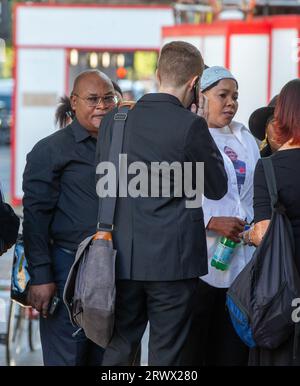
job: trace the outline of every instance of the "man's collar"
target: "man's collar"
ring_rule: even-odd
[[[165,93],[148,93],[150,94],[145,94],[144,96],[140,98],[138,102],[169,102],[179,106],[184,107],[178,98],[173,95]]]
[[[78,118],[74,118],[70,126],[71,126],[75,139],[75,140],[77,143],[81,142],[87,138],[91,136],[84,126],[82,126],[77,119]]]

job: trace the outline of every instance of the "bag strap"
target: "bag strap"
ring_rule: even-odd
[[[265,158],[261,158],[262,163],[266,180],[269,194],[271,199],[271,204],[272,210],[277,210],[279,205],[278,198],[278,193],[275,175],[274,169],[271,158],[269,157],[263,157]]]
[[[5,199],[4,201],[4,194],[3,194],[1,182],[0,183],[0,203],[4,203]]]
[[[130,102],[125,102],[120,105],[118,110],[114,116],[114,121],[112,131],[112,140],[111,142],[108,161],[115,165],[116,171],[116,191],[118,190],[119,178],[119,156],[122,152],[124,133],[125,124],[128,116],[128,111],[134,107],[134,103]],[[110,196],[100,199],[99,204],[98,216],[97,231],[111,232],[114,226],[113,223],[117,197],[108,197]]]

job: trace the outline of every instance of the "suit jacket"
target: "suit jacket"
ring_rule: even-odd
[[[115,216],[113,236],[114,245],[117,250],[116,269],[116,279],[122,279],[153,281],[172,281],[197,277],[207,273],[207,256],[206,239],[202,208],[186,209],[186,196],[175,197],[171,187],[171,197],[158,197],[154,198],[138,197],[118,197]],[[221,199],[227,191],[227,176],[225,171],[222,157],[210,134],[205,120],[186,109],[176,97],[169,94],[157,93],[144,95],[129,113],[125,128],[123,147],[123,153],[127,154],[129,164],[135,161],[142,161],[150,168],[150,162],[166,162],[171,163],[177,161],[182,165],[186,162],[205,162],[205,168],[204,191],[207,198],[214,199]],[[112,132],[114,111],[104,117],[99,129],[98,147],[99,161],[108,161]],[[100,199],[100,211],[102,202]]]

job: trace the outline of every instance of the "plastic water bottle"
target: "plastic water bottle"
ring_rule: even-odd
[[[211,262],[211,266],[215,267],[217,269],[224,271],[228,269],[233,256],[234,251],[236,247],[236,246],[240,244],[239,242],[237,243],[233,241],[226,237],[222,237],[219,242],[212,258]],[[244,227],[244,231],[248,230],[250,226],[247,223]]]
[[[226,237],[222,237],[219,242],[216,249],[211,261],[211,266],[215,267],[215,268],[223,271],[227,270],[231,261],[235,247],[239,244],[233,241]]]

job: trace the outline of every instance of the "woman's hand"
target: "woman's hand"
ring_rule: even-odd
[[[210,230],[215,232],[222,236],[224,236],[228,238],[237,243],[241,241],[239,236],[243,230],[246,223],[246,222],[236,217],[227,217],[223,216],[225,217],[212,217],[209,222],[207,226],[207,230]]]
[[[242,239],[244,244],[250,246],[254,246],[255,244],[253,243],[252,236],[253,227],[252,227],[248,230],[243,232],[239,235]]]
[[[251,246],[253,245],[258,246],[261,242],[269,225],[270,221],[271,220],[263,220],[257,223],[247,231],[243,232],[239,235],[243,239],[244,243]]]

